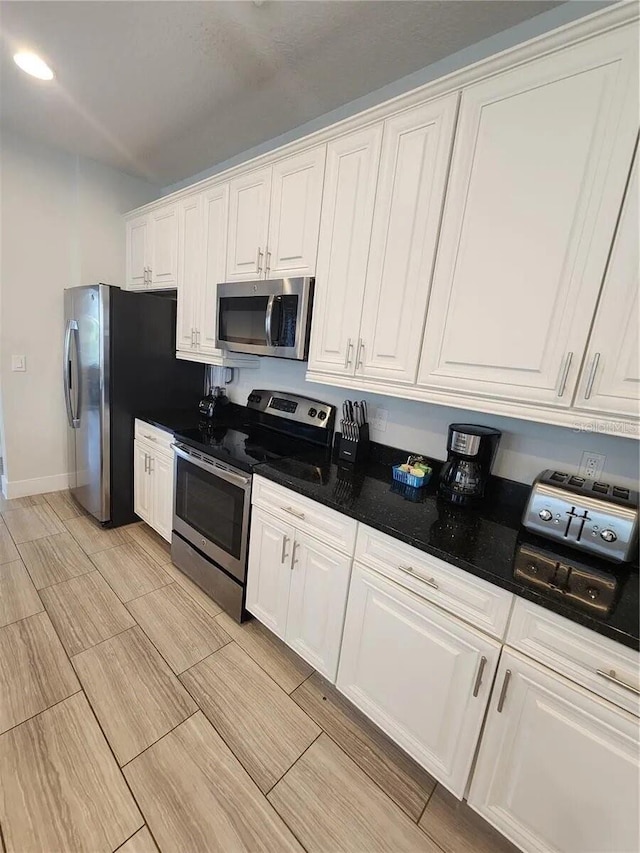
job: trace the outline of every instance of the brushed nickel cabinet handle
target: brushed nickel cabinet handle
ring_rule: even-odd
[[[291,506],[281,506],[281,509],[291,514],[300,519],[305,519],[305,513],[294,510]]]
[[[150,435],[144,434],[143,438],[152,442],[157,443],[158,439]]]
[[[268,249],[268,246],[265,253],[265,277],[266,277],[270,270],[270,265],[271,253]]]
[[[498,714],[502,712],[507,693],[508,686],[511,678],[511,671],[507,669],[505,673],[504,679],[498,703],[497,710]]]
[[[293,543],[292,556],[291,568],[292,572],[295,566],[298,561],[296,555],[296,550],[298,546],[299,543],[295,539]]]
[[[146,452],[144,455],[145,462],[144,460],[144,473],[146,474],[148,471],[148,466],[149,456]]]
[[[362,358],[362,354],[364,351],[365,344],[362,338],[359,338],[356,359],[356,369],[361,369],[363,362]]]
[[[635,695],[640,696],[640,690],[617,678],[615,670],[606,671],[598,669],[596,673],[607,680],[631,692]]]
[[[600,353],[596,352],[593,357],[590,369],[585,392],[584,397],[585,399],[589,399],[591,395],[595,379],[600,358]]]
[[[487,661],[486,657],[482,655],[480,662],[472,694],[474,698],[478,696],[479,692],[482,682],[482,678]]]
[[[428,586],[438,591],[439,586],[434,578],[427,578],[417,573],[413,567],[409,565],[399,565],[398,568],[416,577]]]
[[[353,346],[352,339],[348,338],[346,350],[345,361],[345,369],[349,366],[351,362],[351,357],[353,350]]]
[[[287,535],[283,535],[282,549],[281,556],[281,563],[284,563],[287,555],[286,554],[286,550],[288,539]]]
[[[557,394],[558,397],[562,397],[564,393],[571,364],[573,356],[573,352],[568,352],[561,373],[559,388]]]
[[[261,247],[258,247],[257,252],[257,272],[260,273],[262,272],[261,258],[262,258],[263,253],[260,248]]]

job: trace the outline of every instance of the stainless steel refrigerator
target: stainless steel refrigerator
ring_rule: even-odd
[[[65,290],[64,368],[63,379],[68,425],[68,454],[71,492],[79,503],[101,523],[116,526],[137,520],[133,510],[133,445],[135,416],[151,410],[196,408],[204,387],[204,365],[177,360],[175,354],[176,306],[175,296],[126,291],[114,286],[97,284]]]

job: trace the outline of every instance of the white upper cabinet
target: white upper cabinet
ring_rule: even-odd
[[[640,848],[638,813],[640,768],[638,757],[638,719],[514,652],[504,650],[502,656],[468,799],[470,805],[526,853],[632,853]]]
[[[265,262],[267,247],[272,166],[249,172],[231,181],[228,238],[228,252],[226,276],[229,281],[264,278]]]
[[[227,229],[229,206],[229,184],[222,184],[209,189],[203,193],[203,275],[199,306],[199,318],[197,326],[198,333],[197,340],[199,352],[222,355],[215,345],[217,325],[217,303],[216,284],[226,281],[227,235]]]
[[[358,340],[372,225],[383,125],[380,123],[330,142],[327,148],[327,158],[319,242],[309,363],[309,370],[338,374],[353,375],[355,368],[355,347]]]
[[[179,227],[177,332],[176,337],[176,349],[181,356],[216,364],[236,364],[236,358],[230,358],[215,346],[217,319],[216,284],[225,281],[226,273],[228,209],[229,205],[229,183],[215,185],[200,193],[189,196],[180,202],[178,212]]]
[[[313,275],[315,271],[326,148],[324,144],[290,157],[262,169],[249,172],[231,181],[230,194],[227,267],[226,272],[228,281]]]
[[[455,123],[458,95],[454,93],[399,113],[381,125],[376,125],[329,143],[324,194],[309,371],[410,383],[415,382],[425,313],[432,271]]]
[[[125,276],[127,289],[171,289],[177,287],[178,273],[178,204],[172,203],[156,209],[142,216],[128,219],[126,223],[126,265]]]
[[[315,274],[326,150],[323,145],[276,163],[273,167],[268,239],[265,262],[265,278],[275,278],[297,276],[310,276]]]
[[[195,348],[196,342],[202,275],[202,196],[197,194],[180,201],[178,212],[178,276],[180,285],[178,295],[177,310],[176,350],[181,351],[190,351]]]
[[[570,406],[624,190],[637,132],[637,28],[627,26],[504,72],[464,90],[432,292],[427,316],[418,384],[440,390],[562,407]]]
[[[385,122],[384,133],[363,306],[360,336],[356,350],[356,371],[370,378],[411,383],[415,382],[418,365],[423,325],[434,261],[457,109],[458,94],[454,93],[403,112]]]
[[[178,206],[174,204],[153,211],[150,216],[151,235],[150,284],[152,288],[175,288],[177,284],[178,242]]]
[[[640,237],[638,167],[636,158],[606,275],[587,351],[575,405],[583,409],[637,417],[640,399],[639,308],[638,300],[640,263],[639,252]]]
[[[147,215],[126,221],[126,284],[128,289],[144,289],[147,285],[147,266],[149,254],[148,244],[149,240],[149,222]]]

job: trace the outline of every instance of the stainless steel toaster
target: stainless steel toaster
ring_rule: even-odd
[[[638,491],[587,479],[561,472],[547,469],[536,477],[524,513],[522,523],[528,529],[537,534],[614,562],[624,562],[635,558],[638,535]]]

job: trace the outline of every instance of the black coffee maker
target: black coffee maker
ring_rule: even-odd
[[[469,424],[450,424],[448,433],[447,452],[447,461],[441,470],[438,494],[451,503],[460,506],[473,506],[482,500],[500,438],[501,431],[486,426]]]

